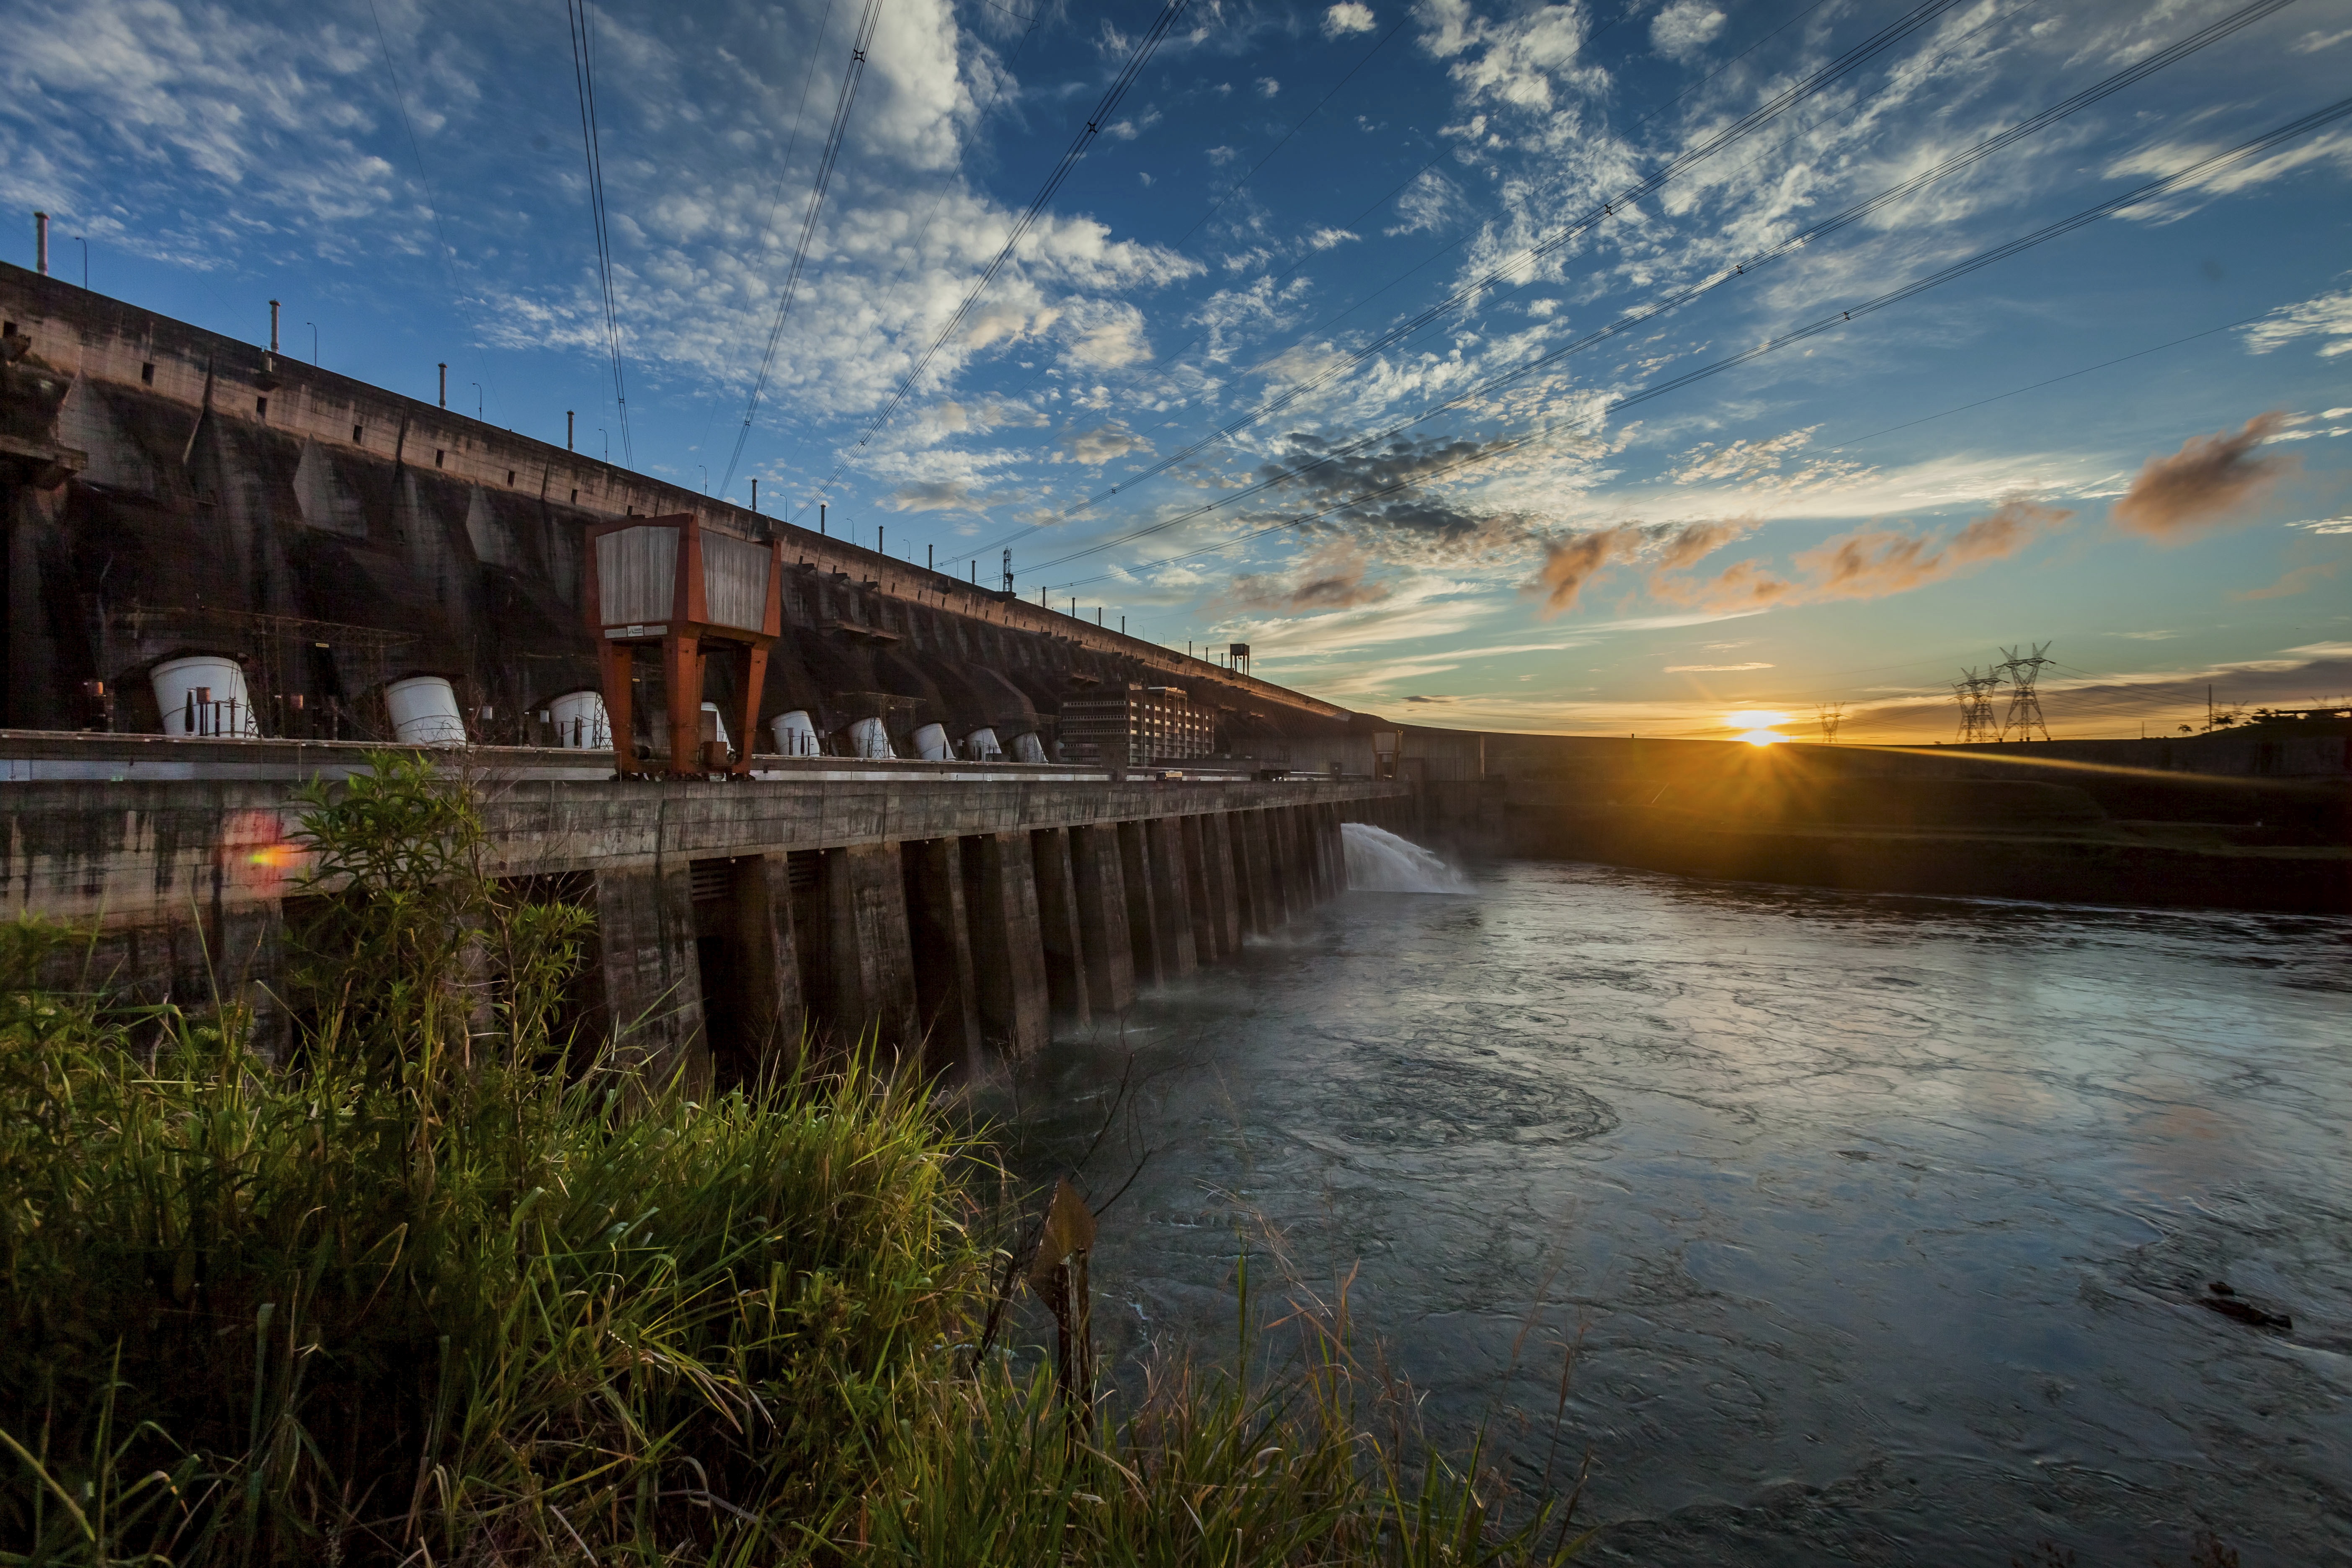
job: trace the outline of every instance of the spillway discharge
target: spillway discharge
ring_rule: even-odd
[[[1435,853],[1384,829],[1366,824],[1348,823],[1342,825],[1349,889],[1365,891],[1456,894],[1473,891],[1468,880]]]

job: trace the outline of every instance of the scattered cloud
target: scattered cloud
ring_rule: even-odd
[[[2352,533],[2352,513],[2344,516],[2328,519],[2306,521],[2292,523],[2287,526],[2307,531],[2318,534],[2340,534]]]
[[[2152,641],[2168,640],[2182,635],[2177,631],[2158,629],[2127,632],[2109,633],[2105,635],[2135,640]]]
[[[2308,564],[2289,569],[2272,584],[2263,588],[2233,593],[2228,596],[2233,601],[2255,601],[2291,596],[2334,577],[2344,563],[2339,561]]]
[[[2123,531],[2165,543],[2180,542],[2207,530],[2242,519],[2242,510],[2294,466],[2292,458],[2255,456],[2255,449],[2285,423],[2284,415],[2273,411],[2250,419],[2239,431],[2189,438],[2174,455],[2149,459],[2110,510],[2111,519]]]
[[[1337,38],[1346,35],[1370,32],[1376,25],[1374,14],[1369,6],[1353,0],[1340,0],[1340,3],[1330,5],[1322,17],[1322,31],[1327,38]]]
[[[1277,96],[1280,90],[1280,84],[1277,79],[1270,77],[1256,78],[1255,86],[1261,97],[1270,99]]]
[[[2242,330],[2249,351],[2260,354],[2305,338],[2316,337],[2321,341],[2316,352],[2320,357],[2328,358],[2352,353],[2352,289],[2347,289],[2274,308],[2263,318]]]
[[[1129,428],[1123,421],[1114,419],[1106,424],[1081,431],[1065,432],[1060,441],[1073,461],[1090,467],[1097,467],[1132,452],[1151,450],[1150,443]]]
[[[2021,498],[2012,498],[1987,515],[1972,521],[1947,543],[1939,535],[1914,535],[1889,529],[1864,529],[1831,541],[1797,557],[1798,564],[1816,574],[1808,595],[1815,599],[1871,598],[1908,591],[1979,563],[2016,554],[2039,536],[2063,526],[2074,514],[2069,510],[2046,507]]]
[[[887,503],[896,510],[902,512],[952,510],[977,510],[1000,498],[979,494],[964,480],[914,481],[901,485],[887,497]]]
[[[1289,575],[1244,574],[1234,579],[1222,599],[1239,609],[1287,614],[1312,614],[1355,608],[1389,600],[1392,591],[1387,583],[1366,581],[1373,562],[1363,551],[1343,542],[1333,542],[1312,553]]]
[[[1697,53],[1720,33],[1727,20],[1726,13],[1704,0],[1674,0],[1653,19],[1650,30],[1652,44],[1658,53],[1677,60],[1686,59]]]
[[[1772,663],[1753,661],[1745,663],[1671,665],[1664,667],[1664,673],[1712,673],[1738,672],[1776,668]]]

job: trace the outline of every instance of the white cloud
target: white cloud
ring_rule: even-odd
[[[1772,663],[1753,661],[1745,663],[1671,665],[1664,667],[1664,673],[1701,673],[1738,672],[1776,668]]]
[[[1654,47],[1659,53],[1676,60],[1686,59],[1696,54],[1720,33],[1727,20],[1726,13],[1704,0],[1674,0],[1653,19],[1649,34]]]
[[[1277,96],[1280,90],[1280,83],[1276,79],[1269,77],[1261,77],[1256,79],[1255,86],[1261,97],[1270,99]]]
[[[2275,308],[2260,321],[2242,330],[2249,352],[2260,354],[2310,336],[2322,340],[2316,353],[2325,359],[2352,352],[2352,289],[2320,295],[2296,303]],[[2352,413],[2352,409],[2329,409],[2324,417],[2334,419]]]
[[[1322,18],[1322,29],[1327,38],[1337,38],[1345,35],[1370,32],[1376,25],[1374,15],[1370,8],[1356,0],[1341,0],[1328,7]]]

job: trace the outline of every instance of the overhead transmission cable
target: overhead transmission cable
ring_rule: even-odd
[[[827,136],[813,181],[808,205],[755,381],[719,490],[726,493],[747,443],[772,367],[790,307],[794,298],[866,62],[866,56],[882,6],[882,0],[866,0]]]
[[[1812,0],[1805,6],[1760,37],[1699,81],[1633,123],[1629,130],[1639,130],[1689,95],[1706,87],[1756,50],[1826,4],[1828,0]],[[1360,295],[1306,333],[1311,339],[1363,306],[1462,246],[1470,237],[1466,230],[1369,293]],[[1336,226],[1343,230],[1352,230],[1357,224],[1398,196],[1455,151],[1446,146],[1410,174]],[[1169,352],[1154,354],[1128,367],[1126,374],[1129,381],[1151,367],[1176,361],[1209,338],[1211,330],[1204,328]],[[982,547],[968,557],[954,557],[954,561],[973,560],[1050,525],[1050,521],[1025,525],[1013,533]],[[1279,271],[1269,273],[1264,280],[1268,286],[1279,284],[1309,263],[1314,252],[1304,253]],[[1582,41],[1587,47],[1639,9],[1643,0],[1635,0]],[[1328,102],[1332,93],[1328,95],[1283,139],[1286,142]],[[1282,355],[1277,353],[1249,366],[1237,374],[1246,375],[1263,368]],[[1378,50],[1377,44],[1348,74],[1351,78]],[[1022,391],[1046,374],[1043,366],[1022,385]],[[1185,238],[1201,226],[1197,221]],[[1262,158],[1257,167],[1262,167],[1265,160]],[[1215,205],[1223,205],[1223,197]]]
[[[804,127],[807,99],[829,33],[830,18],[835,0],[826,0],[812,46],[808,48],[803,85],[796,100],[792,130],[782,159],[779,163],[766,212],[757,233],[762,241],[773,232],[774,223],[795,157],[798,141]],[[715,404],[706,415],[706,422],[695,449],[701,449],[708,442],[716,410]]]
[[[1963,4],[1967,0],[1923,0],[1920,5],[1805,78],[1665,163],[1653,174],[1609,197],[1423,310],[1380,333],[1368,343],[1150,466],[1118,486],[1065,509],[1061,520],[1079,514],[1126,488],[1149,480],[1352,370],[1614,216],[1617,208],[1643,200],[1717,153],[1757,132]]]
[[[1749,44],[1746,48],[1683,92],[1633,122],[1628,131],[1637,131],[1692,93],[1702,89],[1782,32],[1819,9],[1828,0],[1813,0],[1801,10]],[[1359,297],[1308,331],[1308,338],[1325,330],[1363,305],[1460,247],[1470,237],[1466,231],[1369,293]],[[1336,226],[1351,231],[1355,226],[1417,183],[1433,169],[1456,150],[1450,147],[1442,147],[1437,153],[1403,179]],[[1203,329],[1169,353],[1140,362],[1129,373],[1130,377],[1153,365],[1178,360],[1192,348],[1206,341],[1210,334]],[[1588,47],[1641,7],[1643,0],[1634,0],[1623,11],[1582,41]],[[1312,251],[1302,255],[1279,271],[1268,274],[1265,280],[1269,284],[1278,284],[1306,266],[1313,258]],[[1263,368],[1269,359],[1249,367],[1243,374]],[[1021,531],[1024,533],[1034,531],[1034,526]],[[1358,68],[1371,57],[1368,54]],[[1293,133],[1306,122],[1303,119]],[[992,544],[986,549],[999,548]]]
[[[1949,157],[1931,168],[1822,218],[1763,250],[1724,266],[1709,277],[1665,295],[1533,360],[1507,369],[1401,423],[1327,450],[1312,461],[1280,470],[1186,511],[1129,531],[1104,543],[1111,546],[1163,532],[1262,492],[1305,479],[1453,409],[1490,398],[1536,372],[1633,330],[1855,223],[1936,182],[1963,171],[2022,139],[2067,118],[2284,6],[2294,0],[2255,0],[2250,5],[2144,59]]]
[[[1012,227],[1005,243],[943,329],[918,360],[857,440],[860,449],[892,418],[940,349],[960,329],[1100,132],[1177,20],[1188,7],[1191,0],[1169,0],[1034,196]],[[837,478],[843,466],[837,465],[833,477]]]
[[[606,336],[619,425],[624,437],[625,465],[634,468],[633,444],[626,405],[623,349],[613,271],[609,218],[602,171],[600,130],[594,92],[593,22],[586,0],[566,0],[583,130],[589,193]]]
[[[1589,418],[1598,419],[1645,403],[1838,329],[2127,209],[2156,200],[2221,169],[2352,115],[2352,98],[2347,98],[2057,221],[1851,307],[1841,309],[1742,352],[1612,399],[1591,411]],[[1289,530],[1481,464],[1550,438],[1553,429],[1540,427],[1482,448],[1454,462],[1383,485],[1308,512],[1236,537],[1126,569],[1143,572]],[[1126,540],[1113,540],[1067,554],[1032,570],[1043,570],[1112,548]],[[1098,577],[1055,585],[1057,590],[1102,580]]]

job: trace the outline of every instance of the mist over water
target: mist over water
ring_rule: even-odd
[[[1124,1036],[1055,1046],[1007,1105],[1021,1168],[1043,1176],[1076,1160],[1124,1074],[1129,1110],[1085,1173],[1098,1203],[1150,1158],[1101,1224],[1097,1323],[1115,1358],[1159,1339],[1231,1346],[1235,1257],[1245,1244],[1262,1306],[1284,1272],[1323,1290],[1354,1265],[1357,1321],[1425,1395],[1433,1435],[1456,1443],[1486,1420],[1523,1485],[1544,1477],[1564,1345],[1580,1335],[1557,1471],[1591,1460],[1582,1519],[1609,1525],[1588,1560],[1654,1563],[2010,1563],[2050,1539],[2099,1563],[2187,1563],[2196,1531],[2210,1528],[2254,1564],[2352,1561],[2352,921],[1842,895],[1521,861],[1476,873],[1468,898],[1349,892],[1202,981],[1136,1009]],[[2214,1279],[2294,1321],[2291,1332],[2247,1326],[2200,1304]]]

